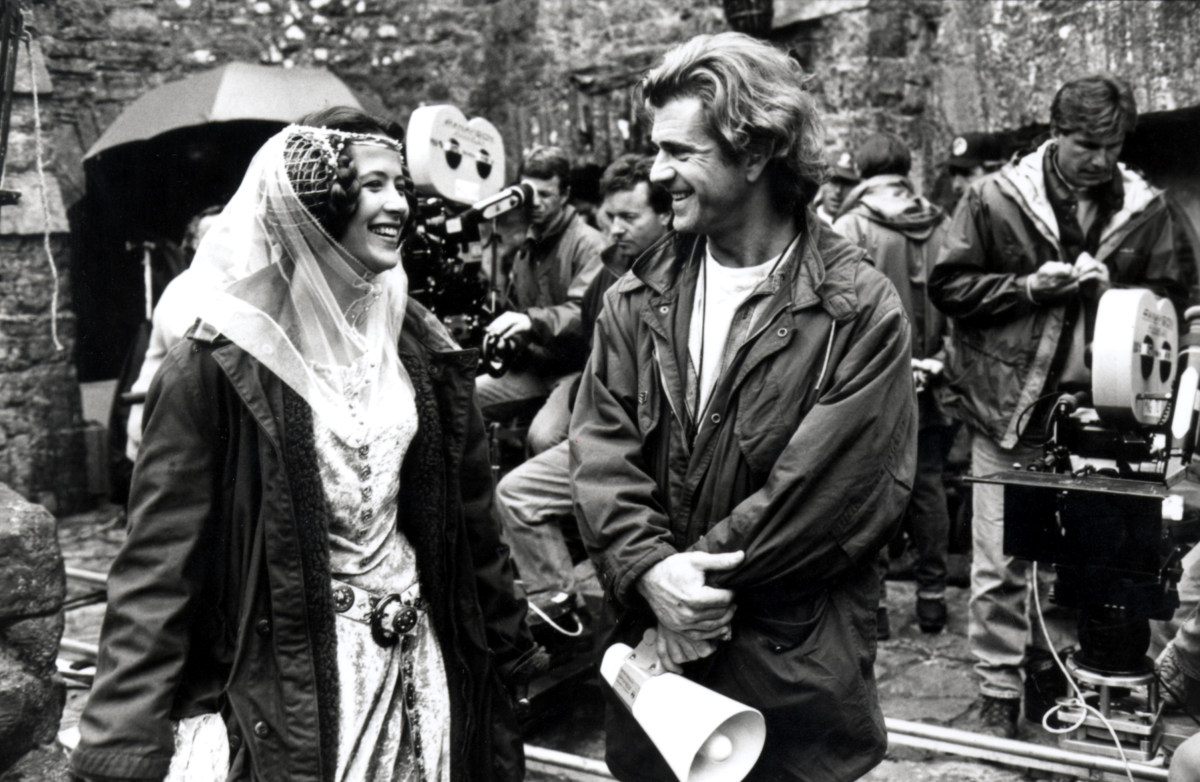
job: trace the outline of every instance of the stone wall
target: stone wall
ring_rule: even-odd
[[[152,87],[230,60],[327,67],[352,87],[403,120],[420,104],[453,103],[471,115],[482,115],[502,130],[511,163],[523,147],[552,140],[572,146],[571,130],[579,125],[570,109],[576,90],[569,77],[574,69],[634,62],[639,70],[667,46],[699,32],[725,29],[719,5],[703,0],[670,0],[650,4],[633,0],[306,0],[42,0],[31,5],[57,91],[51,106],[57,157],[64,165],[64,194],[69,205],[83,192],[81,156],[125,105]]]
[[[0,593],[5,597],[0,603],[0,782],[54,782],[67,779],[64,754],[55,741],[65,697],[64,685],[56,673],[56,657],[63,629],[62,607],[66,588],[63,562],[57,542],[55,519],[45,509],[27,502],[5,484],[0,483]]]
[[[66,247],[69,228],[55,170],[51,165],[52,151],[47,133],[39,150],[32,87],[36,84],[40,101],[47,100],[52,90],[49,78],[35,46],[32,61],[23,47],[17,65],[17,78],[3,188],[21,193],[19,203],[0,209],[0,479],[27,498],[57,512],[79,510],[88,502],[86,461],[79,391],[72,360],[74,321],[69,297],[70,257]],[[37,169],[40,152],[43,170]]]
[[[812,84],[826,111],[831,146],[849,148],[872,132],[883,130],[900,134],[914,151],[914,177],[919,186],[931,182],[955,135],[963,132],[1012,130],[1047,122],[1051,98],[1064,81],[1096,71],[1112,72],[1131,82],[1142,113],[1200,105],[1200,3],[1163,0],[905,0],[776,0],[776,27],[771,38],[794,49],[816,77]]]
[[[66,202],[71,205],[83,190],[81,155],[126,104],[151,87],[229,60],[324,66],[402,119],[421,104],[448,102],[493,121],[505,135],[510,161],[532,143],[562,143],[586,160],[603,163],[629,145],[619,121],[637,124],[628,88],[667,46],[698,33],[727,29],[719,3],[708,0],[496,0],[38,0],[31,5],[57,91],[47,106]],[[1062,79],[1096,69],[1114,70],[1132,80],[1144,111],[1200,104],[1200,12],[1194,2],[1143,0],[776,0],[774,40],[794,48],[817,77],[813,85],[829,114],[830,135],[843,147],[876,128],[899,132],[913,144],[921,163],[943,156],[955,132],[1016,127],[1045,120],[1050,98]]]
[[[1007,1],[982,3],[947,3],[940,27],[934,107],[948,127],[994,129],[1047,121],[1053,93],[1064,81],[1096,71],[1109,71],[1126,79],[1132,86],[1141,112],[1151,112],[1200,105],[1200,7],[1196,3],[1153,0],[1142,2],[1107,2],[1103,0],[1040,2]]]

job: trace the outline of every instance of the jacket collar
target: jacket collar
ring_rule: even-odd
[[[866,253],[836,233],[819,219],[811,208],[806,208],[803,214],[804,234],[781,264],[778,273],[784,286],[790,287],[792,308],[799,309],[818,303],[837,321],[851,318],[857,308],[855,284],[858,263]],[[672,231],[649,248],[633,262],[631,273],[618,282],[618,292],[623,293],[645,286],[661,296],[674,286],[687,264],[703,262],[706,237],[696,234],[683,234]]]
[[[462,352],[461,347],[457,344],[444,324],[427,308],[410,298],[407,304],[400,340],[401,347],[418,345],[429,353],[453,353]]]
[[[564,232],[576,214],[576,210],[568,204],[563,209],[551,224],[544,231],[539,232],[531,226],[527,234],[527,239],[535,244],[539,244],[553,240]]]
[[[462,351],[447,329],[436,316],[421,304],[410,298],[405,311],[403,327],[401,331],[401,343],[418,343],[428,351],[438,353],[457,352]],[[215,347],[221,347],[232,342],[222,335],[214,326],[199,318],[184,336],[198,342],[211,344]]]
[[[1055,200],[1073,205],[1077,202],[1079,189],[1068,184],[1058,164],[1058,144],[1051,143],[1044,156],[1043,164],[1044,178],[1048,196],[1052,204]],[[1124,204],[1124,176],[1114,175],[1107,183],[1088,189],[1092,197],[1109,213],[1118,213]]]
[[[267,395],[279,393],[280,381],[250,355],[205,321],[199,319],[185,335],[194,341],[212,345],[214,358],[227,376],[236,391],[271,440],[277,444],[281,442],[277,416],[272,407],[281,409],[279,400]],[[455,365],[464,376],[472,377],[476,367],[478,355],[477,350],[460,348],[440,320],[421,304],[410,299],[405,314],[404,326],[401,331],[399,349],[401,353],[415,356],[424,355],[436,363],[449,363]]]
[[[1044,159],[1054,142],[1050,139],[1035,151],[997,172],[995,181],[1001,190],[1021,208],[1045,237],[1056,245],[1060,240],[1057,222],[1048,195],[1044,171]],[[1119,211],[1113,214],[1100,237],[1101,245],[1110,244],[1111,239],[1130,230],[1140,217],[1161,204],[1160,191],[1118,162],[1117,174],[1122,179],[1120,186],[1124,192],[1124,201]]]
[[[600,258],[602,263],[607,270],[616,277],[619,278],[625,274],[633,264],[634,259],[630,260],[621,256],[618,251],[616,245],[610,245],[601,252]],[[651,246],[657,246],[657,242]]]

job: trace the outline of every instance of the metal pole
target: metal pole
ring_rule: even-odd
[[[992,755],[1008,757],[1014,759],[997,761],[1023,766],[1029,761],[1060,766],[1071,770],[1060,772],[1078,775],[1080,770],[1125,774],[1127,766],[1118,759],[978,734],[929,724],[887,718],[885,721],[889,731],[889,741],[894,744],[924,748],[993,760]],[[1167,771],[1164,767],[1130,762],[1127,769],[1136,778],[1151,780],[1167,780]],[[937,747],[927,746],[933,742]],[[1026,767],[1043,767],[1030,765]]]
[[[75,640],[63,637],[60,642],[60,650],[80,655],[93,661],[98,659],[99,650],[98,645]]]
[[[604,779],[615,779],[604,762],[584,757],[526,744],[525,749],[526,760],[554,767],[586,773]]]
[[[106,586],[107,578],[105,574],[98,572],[69,567],[65,567],[65,574],[69,578],[101,586]]]

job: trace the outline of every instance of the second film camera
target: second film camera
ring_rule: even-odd
[[[1092,389],[1056,397],[1046,423],[1043,458],[1024,468],[977,479],[1004,486],[1004,553],[1054,568],[1057,578],[1051,598],[1055,604],[1078,610],[1079,647],[1066,661],[1067,670],[1093,711],[1068,702],[1058,711],[1058,718],[1078,727],[1060,738],[1064,747],[1151,763],[1158,756],[1162,738],[1161,705],[1153,662],[1148,656],[1151,620],[1169,620],[1180,603],[1176,588],[1181,576],[1183,555],[1197,539],[1198,493],[1187,472],[1197,440],[1197,389],[1200,376],[1200,308],[1189,308],[1182,340],[1174,304],[1142,288],[1107,291],[1099,303],[1092,349]],[[1121,750],[1113,746],[1110,725],[1119,737]]]

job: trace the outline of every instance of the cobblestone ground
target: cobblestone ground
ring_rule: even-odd
[[[887,600],[893,637],[881,643],[876,671],[885,714],[892,718],[970,729],[968,717],[977,695],[966,644],[966,590],[952,587],[949,591],[950,619],[947,630],[934,636],[921,633],[914,617],[915,592],[912,582],[890,580]],[[595,759],[603,758],[599,685],[585,680],[555,690],[526,732],[529,744]],[[1014,782],[1045,777],[1011,768],[912,748],[892,746],[885,761],[864,778],[870,782]],[[68,566],[104,573],[124,534],[124,514],[117,508],[109,506],[93,512],[60,520],[60,538]],[[94,605],[69,611],[64,637],[92,644],[97,643],[104,606]],[[598,777],[532,764],[527,779],[536,782],[594,780]],[[61,726],[65,732],[75,727],[88,692],[85,687],[70,688]],[[1033,724],[1021,721],[1021,739],[1041,744],[1054,744],[1053,738]],[[70,596],[83,595],[95,588],[70,581]]]

